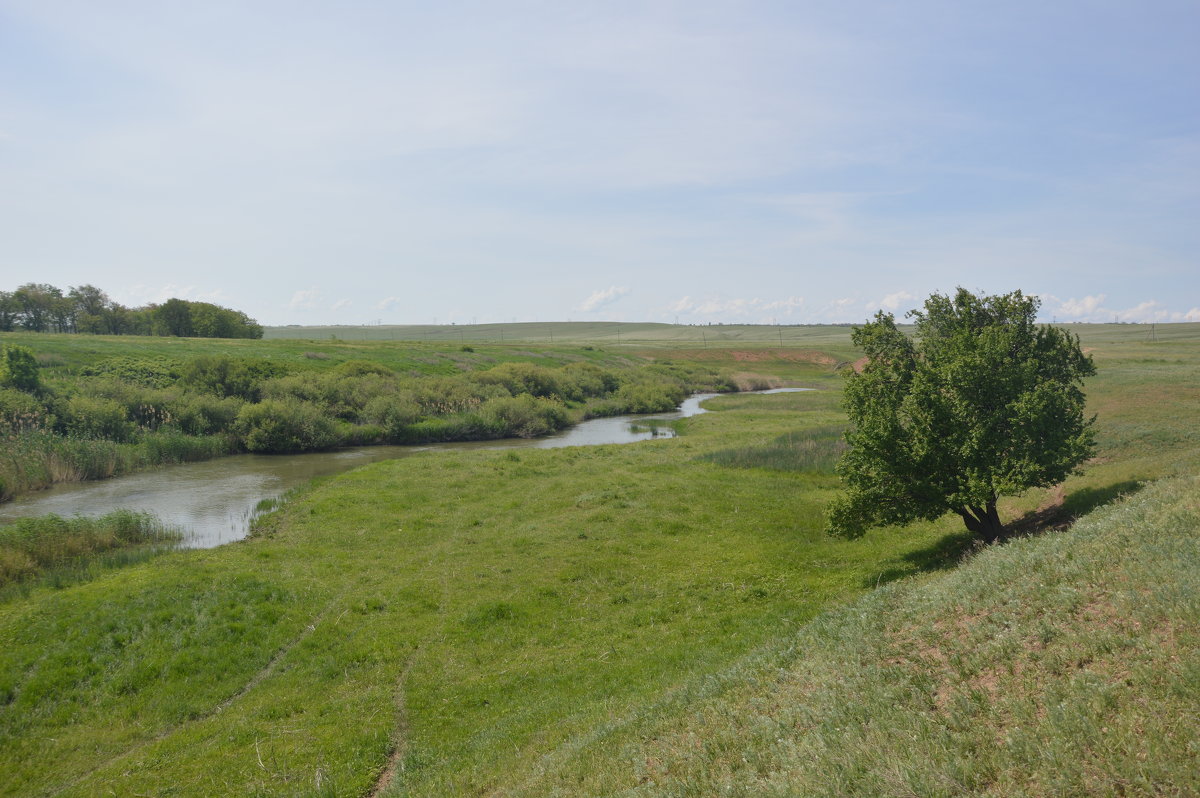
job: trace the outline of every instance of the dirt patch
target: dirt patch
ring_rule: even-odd
[[[404,757],[407,751],[408,729],[408,719],[404,692],[408,676],[416,659],[416,652],[414,652],[397,681],[395,692],[396,723],[391,746],[385,766],[368,794],[368,798],[376,798],[388,788],[395,778],[396,774],[404,769]]]
[[[773,376],[750,372],[735,372],[729,376],[740,391],[762,390],[776,388],[782,386],[782,381]]]

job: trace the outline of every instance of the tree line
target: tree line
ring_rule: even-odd
[[[171,298],[162,303],[130,308],[111,299],[103,290],[91,285],[72,287],[66,292],[50,284],[28,283],[12,291],[0,291],[0,332],[19,330],[39,332],[222,338],[262,338],[263,327],[242,312],[210,303]]]

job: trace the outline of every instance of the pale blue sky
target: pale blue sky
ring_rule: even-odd
[[[179,296],[235,306],[267,324],[478,322],[582,319],[807,323],[860,321],[880,307],[903,312],[934,291],[1019,289],[1042,296],[1047,320],[1200,321],[1200,9],[1196,2],[489,2],[75,2],[0,0],[0,290],[30,281],[98,285],[129,305]]]

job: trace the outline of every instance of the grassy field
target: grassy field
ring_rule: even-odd
[[[678,325],[657,323],[598,322],[520,323],[453,325],[381,325],[310,327],[290,326],[265,328],[264,338],[355,341],[393,341],[435,343],[505,343],[635,346],[709,346],[745,345],[755,347],[821,346],[823,342],[848,341],[849,327],[844,325]]]
[[[675,438],[621,447],[510,452],[433,453],[377,464],[316,485],[269,517],[255,539],[213,550],[170,553],[69,587],[38,587],[0,607],[0,795],[394,795],[1031,794],[1185,794],[1195,791],[1195,727],[1175,720],[1196,717],[1195,471],[1200,455],[1200,325],[1159,326],[1155,342],[1130,325],[1079,328],[1100,369],[1088,390],[1102,433],[1098,460],[1062,487],[1009,500],[1002,511],[1033,529],[1096,512],[1069,532],[1034,537],[958,560],[973,547],[956,520],[876,532],[852,543],[823,536],[821,509],[838,486],[828,467],[840,423],[835,365],[855,358],[847,336],[773,350],[658,345],[621,348],[631,356],[707,362],[826,390],[716,399]],[[262,341],[300,355],[318,344]]]
[[[364,359],[382,364],[401,373],[416,375],[454,374],[511,361],[529,362],[551,366],[584,360],[605,365],[620,365],[629,363],[627,356],[568,343],[533,347],[512,344],[469,342],[469,351],[465,351],[462,344],[448,336],[438,342],[407,341],[400,347],[387,338],[345,338],[241,340],[126,336],[104,336],[11,332],[0,334],[0,345],[15,344],[33,349],[44,372],[49,377],[66,376],[98,361],[118,357],[188,359],[204,355],[223,355],[240,358],[260,358],[304,370],[323,371],[349,360]]]

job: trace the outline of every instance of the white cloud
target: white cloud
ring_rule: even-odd
[[[804,298],[792,296],[784,299],[767,302],[761,305],[761,310],[768,311],[781,311],[788,314],[804,305]]]
[[[1071,318],[1092,318],[1101,307],[1107,295],[1087,295],[1081,299],[1070,298],[1060,303],[1057,310],[1058,313]]]
[[[382,311],[387,310],[397,305],[402,301],[400,297],[394,296],[390,296],[382,300],[376,305],[376,309]]]
[[[123,299],[128,299],[130,304],[138,305],[151,303],[160,304],[168,299],[175,298],[219,304],[228,302],[223,292],[219,289],[207,291],[201,291],[194,285],[183,286],[175,284],[169,284],[157,286],[149,286],[141,284],[130,287],[121,293]]]
[[[734,298],[718,296],[699,301],[694,300],[689,296],[685,296],[665,306],[668,314],[682,314],[692,316],[694,320],[715,321],[722,320],[758,323],[770,323],[775,321],[781,316],[786,317],[790,316],[804,305],[803,297],[790,296],[782,299],[766,300],[759,298]]]
[[[690,296],[685,296],[667,306],[668,311],[674,313],[686,313],[691,311],[695,306]]]
[[[891,311],[895,311],[900,309],[902,305],[908,304],[917,299],[916,295],[904,290],[887,295],[875,303],[867,303],[867,310],[882,308]]]
[[[353,304],[352,300],[347,298],[343,298],[334,303],[330,309],[334,311],[349,307]]]
[[[1123,309],[1105,306],[1106,295],[1100,294],[1062,300],[1047,294],[1042,316],[1071,321],[1101,323],[1121,322],[1130,323],[1167,323],[1200,321],[1200,308],[1194,307],[1187,311],[1173,310],[1160,301],[1151,299]]]
[[[289,308],[298,310],[301,309],[311,309],[315,308],[320,297],[320,292],[315,289],[308,289],[304,290],[299,290],[294,293],[289,303]]]
[[[630,290],[626,287],[611,286],[607,289],[596,291],[581,303],[577,308],[581,312],[592,312],[600,308],[611,304],[617,301],[621,298],[629,294]]]

